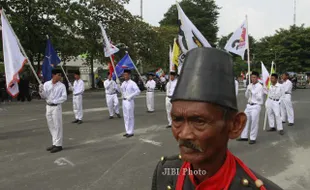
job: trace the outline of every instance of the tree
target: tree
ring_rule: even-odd
[[[180,2],[180,5],[185,13],[188,17],[209,42],[213,47],[217,40],[217,31],[218,33],[217,19],[219,15],[219,12],[218,12],[220,8],[216,5],[214,0],[184,0]],[[176,5],[174,5],[169,8],[168,12],[164,14],[164,19],[160,21],[160,26],[172,25],[173,26],[178,26],[178,13]]]

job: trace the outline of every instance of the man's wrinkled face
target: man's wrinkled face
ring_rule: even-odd
[[[176,101],[172,103],[171,117],[172,115],[172,131],[175,138],[179,143],[180,152],[183,160],[192,163],[199,164],[208,161],[212,161],[216,156],[220,152],[226,151],[229,138],[233,139],[238,137],[244,128],[246,121],[246,117],[244,113],[241,113],[232,119],[225,119],[226,113],[224,109],[218,106],[209,103],[188,101]]]

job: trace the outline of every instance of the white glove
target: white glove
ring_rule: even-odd
[[[71,86],[69,86],[69,90],[72,91],[73,91],[73,87]]]
[[[118,84],[120,84],[120,81],[118,77],[116,80],[117,85]]]
[[[69,83],[69,87],[73,88],[73,87],[71,83]]]

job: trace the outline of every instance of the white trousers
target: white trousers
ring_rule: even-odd
[[[283,122],[286,122],[288,120],[289,123],[294,123],[294,112],[292,103],[291,98],[291,94],[285,94],[285,95],[281,101],[281,117]]]
[[[62,113],[62,107],[61,105],[55,106],[48,106],[47,104],[46,109],[46,116],[48,127],[52,137],[52,141],[54,146],[62,146],[63,142],[63,132]]]
[[[249,127],[250,129],[250,140],[256,140],[258,133],[259,125],[259,121],[261,109],[261,105],[253,105],[247,104],[247,106],[245,111],[246,117],[247,115],[247,120],[246,125],[241,135],[241,138],[248,138],[248,137]]]
[[[146,98],[147,110],[150,111],[154,111],[154,92],[146,92]]]
[[[282,121],[280,114],[280,103],[279,101],[275,101],[268,98],[266,102],[266,106],[268,117],[268,121],[270,129],[271,128],[275,128],[275,122],[276,120],[277,129],[278,131],[283,130],[283,126]]]
[[[114,114],[119,114],[119,101],[117,95],[118,94],[108,95],[107,93],[106,97],[106,101],[108,108],[110,116],[114,116]]]
[[[134,100],[129,101],[127,100],[123,100],[122,105],[123,110],[123,114],[125,126],[126,133],[130,135],[134,133],[134,104]]]
[[[166,110],[167,114],[168,124],[170,127],[172,125],[172,121],[171,114],[172,105],[170,101],[171,101],[171,98],[167,97],[166,98]]]
[[[82,95],[80,95],[74,96],[73,94],[73,110],[75,115],[75,119],[78,120],[82,120],[83,118],[83,99]]]

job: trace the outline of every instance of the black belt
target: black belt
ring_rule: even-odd
[[[268,98],[274,101],[279,101],[279,99],[276,99]]]
[[[290,93],[284,92],[286,93],[284,94],[292,94]]]
[[[113,93],[111,94],[106,94],[109,95],[113,95],[117,93]]]
[[[77,94],[74,94],[74,96],[78,96],[83,94],[81,93]]]
[[[54,107],[59,105],[57,104],[46,104],[49,106],[53,106]]]
[[[254,105],[258,105],[255,103],[247,103],[252,106]]]
[[[168,98],[172,98],[172,96],[167,96]]]

